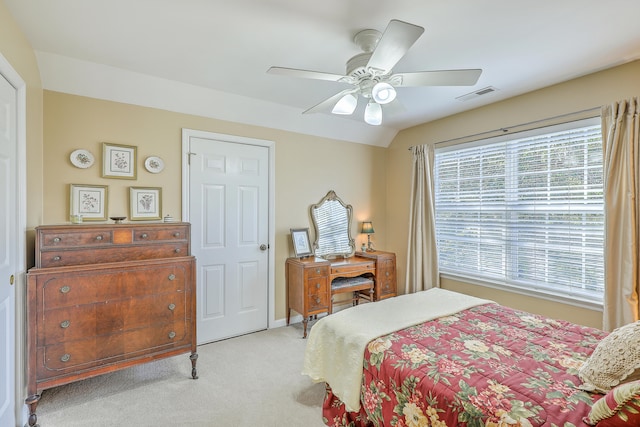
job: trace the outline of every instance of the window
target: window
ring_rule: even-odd
[[[602,303],[604,284],[603,247],[604,243],[603,158],[599,118],[586,120],[514,135],[437,149],[435,161],[435,187],[436,229],[440,271],[531,293],[552,295],[592,303]]]

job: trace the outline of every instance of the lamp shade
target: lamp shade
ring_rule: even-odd
[[[362,224],[362,226],[361,233],[366,234],[373,234],[375,233],[372,225],[372,222],[368,221],[364,221]]]
[[[375,84],[373,88],[371,93],[372,97],[377,103],[382,104],[386,104],[391,102],[395,99],[397,94],[395,88],[388,83],[384,82],[380,82]]]
[[[332,110],[332,113],[337,114],[344,115],[348,115],[352,114],[355,110],[357,106],[357,98],[352,94],[346,94],[336,103]]]
[[[365,122],[371,125],[380,125],[382,122],[382,109],[381,105],[375,102],[369,102],[365,109],[364,118]]]

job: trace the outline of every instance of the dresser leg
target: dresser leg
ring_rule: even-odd
[[[29,413],[28,424],[24,427],[39,427],[37,421],[36,408],[41,396],[39,394],[35,394],[28,397],[25,401],[26,404],[29,408]]]
[[[191,374],[193,379],[198,379],[198,377],[196,367],[196,363],[198,358],[198,354],[196,353],[192,353],[190,356],[190,358],[192,366],[192,370]]]
[[[303,322],[303,339],[307,337],[307,331],[308,319],[309,318],[305,317],[302,322]]]

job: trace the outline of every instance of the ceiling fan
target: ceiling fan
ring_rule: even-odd
[[[425,28],[399,20],[391,20],[383,33],[370,29],[362,30],[355,35],[354,42],[364,51],[346,62],[346,75],[280,67],[270,67],[267,73],[312,79],[333,81],[347,83],[353,86],[334,95],[303,112],[303,114],[330,111],[335,114],[351,115],[356,110],[359,96],[368,101],[364,113],[365,123],[379,126],[382,122],[382,105],[392,102],[396,97],[396,87],[434,86],[470,86],[476,83],[483,70],[479,69],[446,70],[394,73],[393,68],[422,34]]]

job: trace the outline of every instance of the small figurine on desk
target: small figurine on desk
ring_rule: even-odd
[[[366,252],[367,248],[366,244],[364,243],[362,243],[361,250],[362,252]]]

